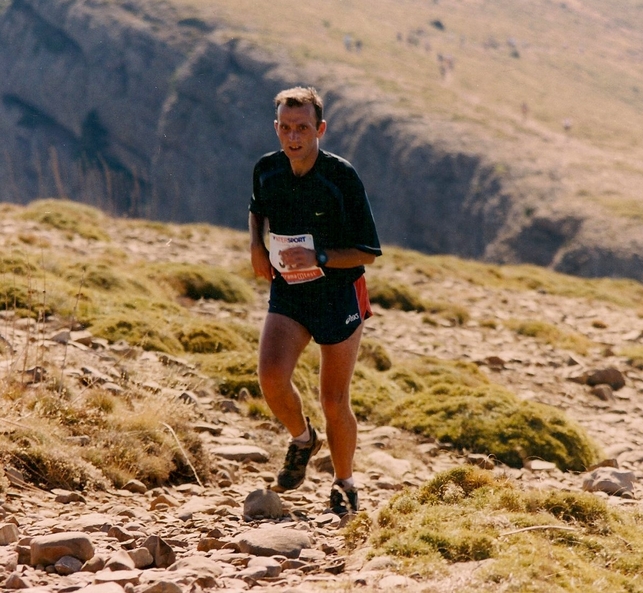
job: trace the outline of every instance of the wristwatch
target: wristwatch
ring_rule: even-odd
[[[318,266],[322,267],[326,265],[328,261],[328,257],[327,253],[323,250],[317,250],[316,253],[316,258]]]

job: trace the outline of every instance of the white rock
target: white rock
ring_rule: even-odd
[[[634,484],[636,480],[634,473],[630,471],[607,467],[602,467],[594,470],[583,480],[583,490],[594,492],[600,491],[608,494],[621,496],[626,495],[631,495],[634,489]]]

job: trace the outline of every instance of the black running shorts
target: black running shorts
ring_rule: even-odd
[[[323,345],[329,345],[342,342],[350,337],[363,321],[372,315],[365,279],[362,274],[354,283],[330,283],[320,280],[302,284],[290,285],[276,279],[271,286],[269,305],[269,312],[281,314],[293,319],[307,329],[316,343]]]

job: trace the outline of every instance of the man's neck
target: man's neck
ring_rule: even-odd
[[[319,153],[319,149],[309,158],[304,161],[290,161],[291,168],[293,173],[296,177],[301,177],[307,174],[314,166],[318,157]]]

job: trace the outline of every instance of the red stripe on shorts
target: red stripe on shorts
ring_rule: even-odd
[[[364,274],[354,282],[354,289],[355,289],[357,298],[360,315],[362,320],[365,320],[372,316],[372,311],[365,279]]]

